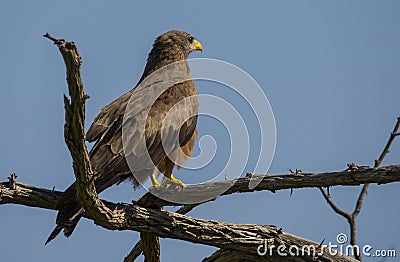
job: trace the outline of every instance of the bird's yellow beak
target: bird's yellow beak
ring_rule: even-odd
[[[192,50],[198,50],[202,52],[203,48],[202,45],[198,40],[194,39],[192,45]]]

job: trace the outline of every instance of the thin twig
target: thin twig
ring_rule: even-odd
[[[352,216],[356,218],[360,212],[362,207],[362,205],[364,198],[367,193],[368,188],[370,184],[368,183],[369,184],[364,184],[357,201],[356,204],[356,206],[352,214]]]
[[[348,220],[351,220],[351,215],[348,213],[339,208],[332,200],[331,198],[325,191],[322,187],[319,187],[319,189],[321,192],[324,198],[332,209],[338,214],[342,216]]]
[[[390,135],[389,139],[385,147],[380,156],[376,161],[375,159],[375,163],[374,167],[377,168],[379,167],[386,155],[390,152],[389,150],[391,145],[395,138],[396,137],[400,134],[398,132],[400,125],[400,115],[398,118],[397,116],[397,121],[395,126],[393,130]]]
[[[358,198],[353,212],[350,214],[342,210],[332,201],[330,197],[321,186],[319,188],[323,196],[329,205],[335,212],[343,217],[348,221],[350,228],[350,242],[353,247],[353,251],[357,260],[362,261],[362,257],[361,254],[356,246],[357,245],[356,234],[356,225],[357,217],[361,211],[362,205],[368,190],[370,183],[365,183],[363,186]],[[399,136],[398,130],[400,126],[400,117],[397,117],[397,121],[395,126],[393,130],[390,134],[390,136],[381,154],[378,159],[374,161],[374,168],[378,168],[388,153],[393,141],[394,141],[395,137]]]
[[[350,225],[351,228],[350,233],[351,231],[351,236],[350,241],[353,246],[357,244],[356,237],[356,221],[357,217],[361,210],[363,202],[368,190],[370,184],[368,183],[364,184],[357,201],[356,206],[352,214],[352,218],[353,224]],[[400,117],[397,117],[397,121],[393,130],[391,133],[386,145],[383,150],[381,154],[377,160],[375,160],[374,168],[378,168],[379,167],[386,156],[390,151],[389,150],[395,138],[395,137],[399,135],[398,130],[400,126]],[[361,261],[362,259],[360,252],[356,252],[355,258]]]

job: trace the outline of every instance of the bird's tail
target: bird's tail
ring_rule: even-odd
[[[56,205],[56,209],[59,210],[56,221],[56,226],[46,241],[45,244],[49,243],[52,240],[63,230],[65,236],[68,237],[72,234],[77,224],[82,216],[84,212],[84,208],[81,207],[77,199],[77,193],[75,187],[75,182],[58,198]],[[99,193],[103,191],[114,184],[117,184],[132,176],[129,170],[125,172],[110,172],[105,175],[100,179],[95,180],[95,184],[96,190]],[[137,187],[138,183],[134,181],[134,183]],[[102,173],[97,176],[101,177]],[[128,170],[130,168],[124,168]]]
[[[75,184],[72,184],[61,196],[57,202],[56,207],[59,211],[57,215],[56,226],[49,236],[45,243],[46,245],[52,240],[63,230],[66,237],[68,237],[71,235],[84,212],[84,210],[79,204],[76,198]]]

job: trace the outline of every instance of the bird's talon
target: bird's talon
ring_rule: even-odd
[[[149,190],[160,189],[161,187],[161,185],[156,178],[154,174],[151,175],[151,180],[153,184],[153,185],[149,187]]]
[[[162,187],[161,186],[159,183],[158,185],[154,185],[150,186],[148,190],[151,191],[158,190]]]
[[[179,185],[183,187],[187,187],[186,186],[181,180],[177,179],[172,175],[171,174],[171,179],[170,180],[174,183]]]

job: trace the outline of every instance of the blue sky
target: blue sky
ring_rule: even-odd
[[[0,176],[3,181],[12,172],[17,172],[19,181],[40,187],[64,190],[73,180],[71,159],[63,140],[63,128],[64,116],[62,95],[67,92],[64,65],[58,50],[42,36],[45,32],[76,42],[83,59],[82,72],[85,88],[92,98],[87,101],[87,124],[91,123],[100,109],[135,85],[142,73],[147,55],[156,36],[171,29],[179,29],[192,33],[203,43],[204,51],[190,56],[221,59],[236,65],[248,72],[260,85],[268,97],[276,118],[277,136],[276,152],[269,174],[287,173],[289,169],[299,168],[305,171],[332,171],[345,169],[347,163],[354,162],[360,165],[372,165],[374,159],[378,157],[400,112],[399,103],[400,36],[398,26],[400,22],[400,3],[396,1],[280,1],[249,3],[234,3],[227,1],[136,3],[129,1],[114,3],[107,1],[86,2],[78,1],[10,1],[0,3],[1,58],[0,63],[0,112],[3,125],[0,132]],[[61,236],[47,246],[43,244],[55,223],[56,212],[14,205],[0,206],[1,253],[3,261],[121,261],[138,239],[137,232],[111,232],[96,226],[91,221],[82,220],[69,240]],[[274,224],[288,232],[319,242],[323,239],[335,243],[337,233],[348,233],[347,223],[327,206],[317,189],[295,190],[293,195],[288,191],[230,195],[201,206],[189,214],[194,217],[241,223]],[[397,201],[400,187],[396,184],[371,186],[358,222],[359,245],[370,244],[376,249],[395,249],[400,253],[398,218],[400,214]],[[171,240],[161,240],[162,261],[197,261],[213,252],[214,248]],[[346,210],[352,210],[360,188],[336,187],[330,190],[334,200]],[[140,196],[144,191],[133,192],[130,184],[126,183],[102,193],[102,198],[114,201],[129,201]],[[198,127],[201,134],[224,135],[224,131],[202,119]],[[395,141],[390,153],[383,164],[400,163],[399,141]],[[207,83],[199,83],[199,90],[205,92]],[[224,157],[215,159],[216,170]],[[188,172],[187,176],[202,175],[198,172]],[[178,176],[185,182],[185,175],[182,171]]]

